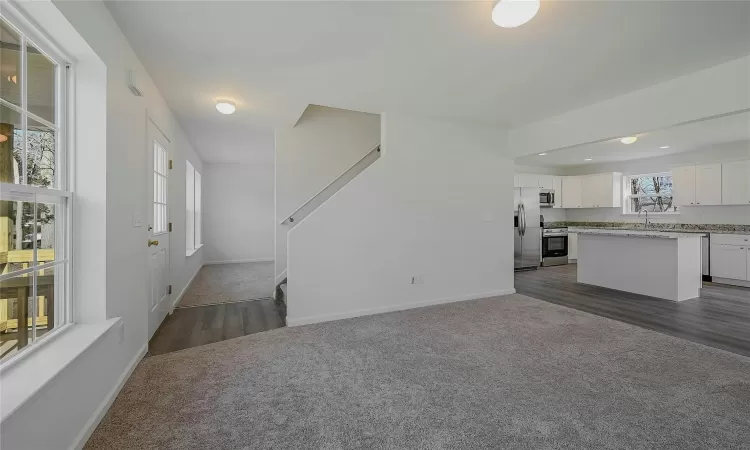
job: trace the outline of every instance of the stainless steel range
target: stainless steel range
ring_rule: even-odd
[[[568,264],[568,228],[546,228],[542,230],[542,266],[551,266]]]

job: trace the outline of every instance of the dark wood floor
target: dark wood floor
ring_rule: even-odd
[[[261,299],[242,302],[174,309],[174,313],[168,316],[154,335],[149,344],[149,355],[152,356],[221,341],[259,332],[270,330],[286,326],[273,299]]]
[[[680,302],[675,302],[578,283],[576,279],[576,264],[543,268],[533,271],[515,273],[515,287],[518,293],[542,300],[624,322],[750,357],[750,289],[705,282],[699,298]]]

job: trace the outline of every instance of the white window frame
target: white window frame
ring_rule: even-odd
[[[198,170],[191,164],[189,160],[186,160],[186,256],[190,256],[197,252],[203,245],[202,240],[202,176]]]
[[[20,107],[0,98],[1,105],[21,114],[24,139],[22,166],[20,176],[22,184],[0,183],[0,199],[55,204],[55,261],[38,265],[37,254],[37,239],[33,239],[33,267],[0,275],[0,280],[13,279],[28,272],[34,274],[31,288],[32,310],[32,328],[31,341],[23,348],[0,361],[0,373],[27,357],[32,352],[53,340],[72,326],[74,316],[72,282],[73,263],[72,244],[72,222],[74,198],[71,187],[73,178],[72,167],[73,147],[69,97],[73,88],[73,68],[69,58],[39,30],[29,21],[8,4],[4,4],[0,10],[0,15],[21,37],[21,55],[20,82],[22,87]],[[42,54],[57,65],[55,93],[55,124],[28,111],[26,62],[27,44],[31,44]],[[55,186],[49,188],[26,185],[27,159],[27,141],[28,117],[55,131]],[[62,268],[62,275],[55,274],[55,298],[55,318],[56,323],[53,330],[40,337],[36,336],[37,287],[36,280],[38,271],[51,268]]]
[[[660,176],[667,176],[672,177],[672,171],[662,171],[664,172],[659,172],[639,174],[632,174],[624,176],[623,185],[624,198],[623,205],[623,215],[632,216],[638,216],[638,212],[633,212],[631,209],[631,199],[635,197],[674,197],[674,191],[671,193],[647,194],[631,194],[631,187],[632,179]],[[676,216],[680,214],[677,205],[673,205],[676,211],[660,212],[648,212],[649,216]]]

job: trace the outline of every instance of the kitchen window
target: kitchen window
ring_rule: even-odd
[[[4,11],[0,16],[0,360],[5,363],[34,346],[72,321],[70,240],[72,195],[68,188],[66,139],[68,126],[65,101],[69,66],[60,56],[55,54],[40,33]]]
[[[673,202],[673,190],[672,175],[669,171],[660,173],[633,175],[626,177],[626,190],[625,214],[637,214],[643,211],[647,211],[650,213],[677,213],[677,207]]]

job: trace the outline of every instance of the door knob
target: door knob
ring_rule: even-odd
[[[151,247],[151,246],[155,246],[159,245],[159,241],[157,240],[149,240],[148,242],[148,246]]]

